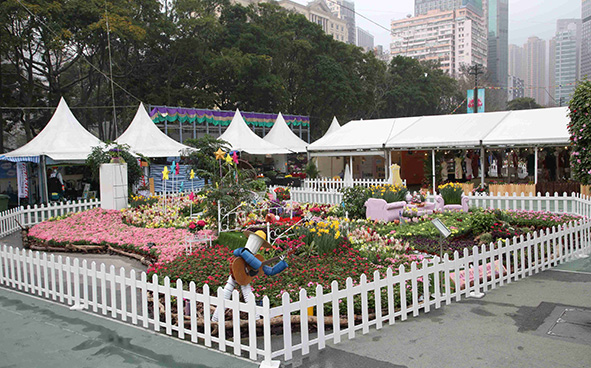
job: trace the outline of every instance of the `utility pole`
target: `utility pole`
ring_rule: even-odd
[[[478,76],[479,74],[483,74],[482,65],[479,64],[475,64],[469,68],[468,74],[473,75],[474,75],[475,79],[474,96],[474,113],[476,114],[478,111]]]

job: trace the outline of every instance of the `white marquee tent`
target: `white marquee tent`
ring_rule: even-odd
[[[38,158],[41,156],[47,156],[56,162],[79,163],[84,162],[94,147],[101,145],[101,141],[82,126],[74,116],[63,98],[62,97],[52,117],[43,130],[29,142],[23,146],[13,151],[4,154],[0,159],[15,161],[29,158],[28,161],[39,162]]]
[[[264,140],[254,133],[247,125],[238,109],[237,110],[230,124],[225,131],[219,138],[230,143],[232,150],[242,151],[254,155],[281,154],[287,154],[291,152],[288,149],[280,147]]]
[[[333,175],[334,173],[341,172],[345,173],[345,165],[343,161],[338,157],[315,157],[314,159],[319,172],[324,174],[329,173],[329,175]],[[327,140],[330,135],[340,130],[341,126],[335,116],[332,121],[331,124],[323,136],[314,142],[313,144],[322,146]]]
[[[567,107],[511,111],[495,112],[476,114],[446,115],[351,121],[334,134],[322,138],[307,147],[312,156],[382,154],[385,149],[443,149],[512,146],[542,146],[570,144],[567,126],[569,121]]]
[[[273,126],[263,139],[268,142],[287,149],[294,153],[305,153],[308,143],[299,138],[288,126],[280,112]]]
[[[445,115],[352,121],[345,125],[338,131],[315,142],[307,147],[310,156],[350,156],[383,155],[389,159],[391,150],[404,150],[431,149],[434,156],[436,149],[455,149],[507,147],[534,147],[568,145],[570,136],[568,129],[568,107],[496,112],[476,114]],[[387,166],[391,163],[387,160]]]
[[[143,104],[141,102],[135,116],[128,128],[115,141],[120,144],[127,144],[133,152],[139,153],[147,157],[179,157],[181,150],[192,148],[185,145],[169,137],[156,126],[148,114]]]
[[[91,152],[93,147],[104,145],[100,140],[84,128],[74,116],[62,96],[53,116],[41,132],[36,135],[32,140],[23,146],[17,149],[0,156],[0,160],[17,161],[27,161],[40,163],[39,170],[39,184],[42,198],[48,198],[47,191],[47,181],[45,180],[46,158],[47,157],[56,163],[81,163],[85,161],[87,157]]]

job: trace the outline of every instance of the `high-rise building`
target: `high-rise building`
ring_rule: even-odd
[[[346,42],[349,44],[356,45],[356,33],[355,10],[355,5],[353,1],[341,0],[326,0],[326,3],[331,10],[338,18],[342,19],[346,22],[348,37]]]
[[[374,37],[370,32],[366,31],[359,27],[357,27],[357,40],[356,45],[362,48],[367,52],[368,51],[373,50],[374,46]]]
[[[510,77],[516,77],[525,80],[525,62],[524,51],[523,47],[513,44],[509,44],[509,54],[508,73]]]
[[[524,52],[526,69],[525,72],[526,76],[525,81],[525,97],[529,97],[533,98],[541,105],[546,105],[547,101],[547,94],[545,90],[546,86],[546,42],[536,36],[528,37],[527,41],[524,45]]]
[[[558,19],[556,31],[555,66],[556,99],[561,105],[568,102],[575,88],[575,83],[579,80],[580,66],[581,32],[581,19]]]
[[[581,68],[580,75],[581,79],[591,80],[591,0],[582,0],[582,21],[581,54]]]
[[[276,4],[290,11],[293,11],[304,15],[310,22],[315,23],[321,26],[324,32],[332,36],[336,40],[344,42],[347,42],[349,38],[346,21],[334,15],[324,0],[316,0],[304,5],[288,0],[279,0]]]
[[[482,12],[482,0],[415,0],[415,16],[424,15],[433,10],[437,10],[446,11],[458,9],[464,6],[474,7],[472,9],[478,12]]]
[[[470,65],[478,63],[486,67],[486,35],[481,16],[470,7],[461,7],[463,8],[448,11],[432,10],[426,14],[394,21],[391,22],[392,38],[390,49],[392,56],[402,55],[421,60],[435,60],[440,62],[441,68],[452,76],[458,76],[462,64]]]
[[[548,106],[558,106],[559,104],[556,98],[556,80],[555,76],[556,62],[556,37],[554,37],[548,41],[548,46],[547,69],[546,75],[547,77],[547,88],[549,97],[548,100]]]
[[[504,86],[508,79],[508,10],[508,0],[483,0],[482,5],[485,21],[485,25],[488,32],[487,38],[488,40],[487,68],[491,76],[491,82],[499,86]]]
[[[508,78],[507,89],[507,93],[508,101],[510,101],[517,98],[521,98],[525,97],[524,92],[524,83],[523,79],[509,74]]]

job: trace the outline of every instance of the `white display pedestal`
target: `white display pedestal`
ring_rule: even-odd
[[[103,164],[100,167],[100,185],[101,207],[104,209],[113,209],[118,210],[128,207],[128,189],[127,164],[113,163]]]

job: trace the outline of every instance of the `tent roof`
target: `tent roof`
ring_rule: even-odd
[[[421,118],[414,117],[407,118],[364,120],[357,120],[349,122],[336,131],[326,135],[308,146],[308,151],[326,151],[349,150],[360,150],[367,149],[382,150],[388,138],[396,135]]]
[[[396,135],[391,137],[386,143],[386,147],[391,148],[427,148],[450,147],[475,147],[480,145],[482,139],[488,134],[504,119],[511,113],[508,112],[494,112],[490,113],[451,115],[425,116],[419,119],[405,130]]]
[[[184,145],[169,137],[159,129],[149,116],[143,104],[141,102],[134,118],[128,128],[116,139],[116,143],[129,145],[132,151],[139,153],[147,157],[175,157],[180,156],[180,151],[184,149],[191,149],[191,147]]]
[[[471,148],[483,145],[488,147],[497,146],[520,146],[559,145],[568,144],[570,136],[567,126],[569,121],[567,107],[495,112],[475,114],[447,115],[352,121],[333,134],[327,135],[308,146],[308,150],[314,155],[333,155],[347,151],[351,154],[355,151],[365,151],[365,155],[382,148],[395,149]]]
[[[568,115],[569,111],[568,107],[550,108],[513,111],[497,125],[495,129],[486,136],[482,141],[485,146],[513,145],[530,146],[535,145],[566,144],[570,144],[570,135],[568,131],[569,118]]]
[[[328,135],[339,130],[340,130],[341,126],[338,121],[336,117],[337,116],[334,116],[332,121],[331,124],[327,130],[323,137]]]
[[[273,126],[263,139],[268,142],[287,149],[293,152],[300,153],[306,152],[306,147],[308,143],[298,137],[288,126],[280,112]]]
[[[316,147],[323,147],[328,142],[327,139],[328,136],[338,131],[342,128],[337,119],[336,116],[333,119],[331,124],[323,136],[311,144],[306,147],[309,151],[314,149]]]
[[[15,150],[5,154],[6,157],[25,157],[45,155],[56,161],[75,162],[84,161],[91,152],[93,147],[102,145],[101,141],[82,126],[74,116],[65,101],[62,97],[52,117],[43,130],[29,142],[23,146]]]
[[[254,133],[246,124],[238,109],[237,110],[230,124],[224,133],[218,138],[229,142],[233,150],[243,151],[247,153],[256,155],[277,154],[287,154],[291,151],[264,140]]]

